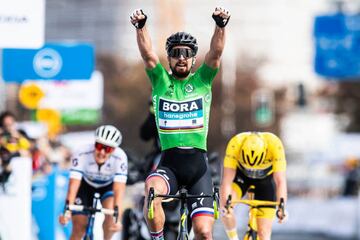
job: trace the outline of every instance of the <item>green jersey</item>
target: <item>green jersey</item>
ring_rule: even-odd
[[[159,62],[154,69],[146,69],[147,74],[151,81],[152,87],[152,98],[160,141],[162,150],[177,147],[192,147],[202,149],[206,151],[206,147],[210,109],[212,96],[211,91],[212,82],[218,70],[211,68],[203,63],[196,72],[191,74],[185,80],[179,80],[170,75]]]

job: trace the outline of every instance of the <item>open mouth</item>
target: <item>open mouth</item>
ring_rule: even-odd
[[[182,68],[186,67],[186,64],[181,63],[177,63],[179,64],[176,64],[176,67]]]

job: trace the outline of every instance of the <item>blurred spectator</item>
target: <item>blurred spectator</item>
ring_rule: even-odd
[[[296,102],[299,107],[306,107],[307,104],[307,100],[306,91],[305,87],[303,83],[299,83],[297,86],[297,90],[298,94]]]
[[[19,152],[21,156],[29,156],[30,143],[26,136],[25,132],[17,129],[16,124],[16,119],[14,114],[8,111],[6,111],[0,114],[0,146],[4,147],[12,153]]]
[[[346,175],[343,195],[346,196],[357,196],[359,192],[360,182],[360,159],[359,159],[355,157],[349,157],[345,162]]]
[[[156,169],[156,168],[159,163],[160,158],[156,158],[161,152],[160,141],[156,125],[155,117],[154,113],[154,109],[151,99],[149,102],[149,110],[148,115],[144,122],[142,124],[140,128],[140,135],[141,139],[145,141],[149,141],[152,140],[153,142],[153,147],[151,151],[145,156],[145,160],[146,160],[144,167],[145,167],[143,170],[145,175],[149,174],[152,170]]]
[[[69,149],[64,146],[59,140],[55,138],[49,139],[44,137],[39,139],[38,140],[38,147],[39,149],[43,155],[43,166],[46,167],[45,165],[52,165],[57,164],[60,168],[64,169],[68,169],[70,166],[70,158],[71,154]],[[47,169],[42,169],[45,170]]]
[[[2,146],[0,146],[0,184],[5,190],[5,185],[9,178],[12,171],[11,168],[10,163],[12,158],[15,157],[19,156],[19,152],[11,153],[9,150]]]

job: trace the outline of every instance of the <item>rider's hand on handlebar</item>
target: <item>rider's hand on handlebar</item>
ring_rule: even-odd
[[[217,26],[221,28],[225,27],[229,21],[230,17],[230,12],[227,10],[221,7],[216,7],[214,12],[212,16]]]
[[[116,232],[121,231],[123,227],[121,222],[119,219],[115,224],[115,222],[111,225],[110,230]]]
[[[231,206],[227,207],[223,207],[220,209],[221,215],[221,216],[226,218],[227,217],[228,217],[234,213],[233,207]]]
[[[71,218],[71,211],[65,211],[65,213],[59,216],[59,223],[62,225],[67,225]]]
[[[147,15],[145,14],[144,13],[142,9],[137,9],[133,11],[133,12],[130,16],[130,21],[137,29],[141,29],[143,28],[145,24],[147,19]]]

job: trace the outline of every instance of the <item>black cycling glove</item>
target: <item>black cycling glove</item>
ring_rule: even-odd
[[[221,28],[225,27],[229,21],[230,17],[230,15],[228,18],[224,18],[218,15],[213,14],[212,17],[214,20],[217,26]]]
[[[134,28],[141,29],[143,28],[145,24],[147,19],[147,15],[142,12],[144,11],[140,10],[143,15],[144,15],[144,19],[139,20],[138,22],[132,24],[136,27]]]

